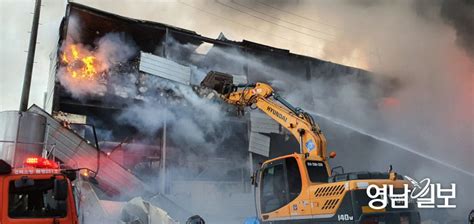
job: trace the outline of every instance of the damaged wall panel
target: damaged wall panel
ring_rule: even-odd
[[[263,156],[267,157],[269,156],[270,146],[270,137],[267,136],[256,132],[252,132],[250,133],[249,146],[249,151]]]
[[[97,171],[97,152],[100,156],[100,170],[97,178],[101,186],[107,188],[103,190],[112,194],[118,194],[124,196],[135,196],[145,192],[151,192],[149,187],[132,174],[116,163],[108,158],[105,154],[101,152],[99,153],[96,148],[92,146],[84,139],[71,130],[64,127],[59,122],[37,106],[34,105],[28,110],[40,114],[46,117],[47,121],[47,130],[46,143],[49,145],[54,145],[53,155],[67,165],[74,168],[81,168],[86,167]],[[134,189],[134,191],[130,191],[130,189]]]
[[[262,112],[257,110],[254,110],[250,112],[251,131],[253,132],[264,133],[280,133],[280,126],[278,123]]]
[[[173,61],[151,54],[143,52],[140,52],[140,57],[139,70],[143,72],[157,76],[174,81],[184,84],[189,85],[191,80],[191,69],[188,67],[179,64]]]

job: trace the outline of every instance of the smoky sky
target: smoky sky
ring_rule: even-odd
[[[470,0],[420,0],[418,1],[413,1],[413,7],[419,16],[434,21],[436,16],[440,16],[443,22],[455,28],[457,44],[469,54],[471,58],[474,58],[474,1]],[[382,4],[386,4],[386,2],[371,0],[364,0],[360,1],[347,1],[347,3],[359,7],[366,8],[375,7]]]
[[[422,0],[418,1],[414,1],[414,8],[420,17],[430,20],[435,20],[438,15],[444,23],[454,28],[456,35],[456,42],[460,48],[464,49],[468,53],[471,58],[474,58],[474,1],[470,0]]]
[[[474,58],[474,1],[470,0],[444,0],[441,5],[441,16],[447,24],[451,24],[455,28],[457,36],[457,43],[467,51],[472,58]]]

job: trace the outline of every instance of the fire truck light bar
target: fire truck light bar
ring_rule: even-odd
[[[55,162],[44,158],[38,157],[30,157],[25,160],[24,165],[29,167],[40,168],[45,168],[58,169],[59,167],[59,165]]]

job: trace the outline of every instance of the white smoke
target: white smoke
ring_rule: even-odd
[[[137,47],[131,39],[124,33],[108,33],[95,41],[94,46],[88,46],[81,44],[81,21],[72,15],[68,20],[68,31],[67,36],[61,46],[60,51],[60,59],[61,63],[58,69],[57,76],[61,85],[77,99],[82,100],[89,95],[96,95],[103,96],[107,91],[107,81],[114,73],[111,69],[124,63],[136,55],[138,51]],[[81,57],[91,56],[95,57],[95,62],[94,66],[97,74],[91,78],[83,78],[73,77],[70,71],[68,71],[67,66],[74,67],[83,66],[81,61],[70,61],[65,65],[61,55],[65,53],[70,54],[72,44],[75,45]],[[113,79],[118,77],[112,77]]]
[[[204,149],[212,151],[218,147],[222,140],[232,135],[231,131],[221,124],[227,119],[225,111],[220,104],[201,97],[196,94],[190,86],[187,86],[165,80],[162,80],[155,83],[155,88],[165,89],[172,92],[180,99],[174,100],[170,100],[164,99],[170,96],[155,96],[155,98],[164,100],[160,102],[156,101],[150,101],[140,105],[132,105],[119,115],[118,122],[130,125],[151,136],[156,135],[157,131],[163,128],[164,122],[168,123],[171,132],[169,136],[173,139],[175,143],[183,147],[188,147],[194,145],[202,145]],[[212,140],[205,136],[215,136]]]
[[[107,67],[104,69],[110,69],[110,67],[118,64],[126,62],[133,56],[137,54],[137,47],[132,40],[127,37],[125,33],[108,33],[100,38],[95,45],[97,46],[97,50],[95,52],[95,56],[99,58]]]
[[[427,32],[407,34],[398,48],[394,48],[393,44],[378,48],[385,49],[391,61],[389,64],[375,64],[374,71],[368,74],[372,80],[364,82],[356,73],[347,75],[347,69],[332,67],[327,69],[333,74],[331,78],[324,77],[325,68],[319,68],[314,75],[319,78],[308,80],[280,70],[266,63],[260,58],[253,57],[236,49],[213,49],[208,57],[209,62],[207,69],[242,75],[241,65],[248,65],[251,78],[271,83],[279,91],[293,104],[343,122],[350,128],[345,130],[368,136],[366,146],[372,145],[373,149],[352,148],[351,153],[373,152],[360,159],[377,161],[366,165],[356,165],[348,159],[342,161],[351,164],[338,164],[354,167],[358,170],[368,168],[375,171],[385,171],[390,163],[405,174],[421,179],[429,177],[443,184],[458,183],[458,194],[470,194],[474,182],[470,180],[473,172],[472,163],[469,158],[473,157],[473,142],[472,105],[472,94],[468,90],[472,83],[472,60],[467,59],[465,54],[457,46],[452,38],[439,38],[450,28],[439,24],[431,24],[418,17],[414,11],[406,11],[396,15],[398,8],[391,4],[383,4],[371,10],[380,9],[380,14],[387,13],[396,18],[402,15],[412,22],[408,28]],[[457,209],[442,211],[448,214],[433,216],[435,220],[458,218],[463,217],[472,206],[472,202],[459,197],[455,202]],[[393,25],[394,30],[385,31],[384,39],[393,41],[406,26],[397,26]],[[386,104],[383,97],[387,94],[396,100],[394,105]],[[375,25],[359,32],[375,32],[371,29],[383,29]],[[377,151],[376,148],[391,149],[390,155]],[[415,46],[418,39],[424,40],[422,48]],[[400,3],[394,4],[411,10],[411,6]],[[444,54],[439,49],[448,50],[454,54]],[[367,41],[361,35],[354,40]],[[460,64],[452,64],[454,55]],[[172,46],[173,51],[180,51],[180,47]],[[423,211],[427,219],[431,211]],[[342,8],[356,8],[360,6],[346,6]],[[187,45],[182,48],[194,49]],[[352,158],[348,153],[343,157]],[[358,42],[354,42],[354,47],[358,46]],[[380,144],[374,144],[374,140]]]
[[[320,1],[279,2],[278,7],[283,10],[276,16],[289,21],[288,12],[307,18],[316,13],[336,28],[333,42],[321,44],[321,56],[328,60],[345,63],[349,63],[356,58],[369,69],[376,85],[368,87],[359,83],[355,75],[342,78],[317,78],[309,81],[281,71],[269,66],[260,59],[251,57],[237,50],[221,50],[213,51],[217,63],[208,65],[206,69],[241,74],[241,64],[249,64],[250,71],[262,79],[250,81],[268,81],[284,94],[290,102],[303,108],[336,118],[363,131],[391,140],[470,172],[474,171],[472,160],[474,146],[473,137],[474,94],[472,90],[474,69],[473,61],[460,46],[457,42],[459,32],[444,20],[452,21],[459,28],[471,26],[459,26],[458,20],[441,17],[440,13],[448,1],[421,1],[427,3],[421,7],[415,1],[391,2],[338,0],[340,1]],[[431,177],[441,179],[444,183],[457,182],[462,195],[472,195],[472,181],[466,179],[465,175],[451,171],[447,166],[443,172],[428,166],[423,166],[406,158],[394,147],[389,155],[376,151],[362,159],[375,161],[372,167],[378,170],[383,169],[382,165],[389,163],[397,167],[403,167],[417,178]],[[457,199],[458,209],[446,211],[451,215],[458,217],[465,217],[466,212],[474,206],[469,198],[461,196]],[[379,89],[390,89],[386,94],[399,102],[391,106],[382,101],[375,100],[384,95]],[[181,119],[172,112],[175,123],[185,128],[191,122],[186,118]],[[344,73],[345,71],[329,68],[320,72],[326,74]],[[259,29],[269,30],[267,22],[252,23]],[[178,46],[176,51],[193,49],[193,46]],[[150,115],[144,114],[142,123],[154,118]],[[287,34],[295,40],[307,42],[307,38],[300,38]],[[164,110],[156,106],[153,110],[159,113]],[[172,54],[168,57],[179,59],[179,54]],[[142,114],[130,113],[133,119]],[[467,4],[461,12],[470,11]],[[195,140],[201,141],[200,132]],[[203,75],[207,71],[201,71],[197,74]],[[313,27],[319,24],[309,22]],[[463,40],[463,46],[470,43]],[[387,84],[383,80],[393,80]],[[158,130],[161,122],[156,122]],[[151,124],[150,130],[156,130]],[[348,158],[352,155],[340,155]],[[245,21],[240,13],[239,18]],[[356,148],[353,153],[358,154]],[[468,16],[473,14],[463,13]]]

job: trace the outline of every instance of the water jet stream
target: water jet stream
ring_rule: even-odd
[[[329,121],[339,126],[341,126],[357,132],[363,135],[368,136],[377,140],[384,142],[388,144],[393,145],[404,150],[415,154],[423,157],[437,163],[455,170],[463,173],[472,177],[474,177],[474,174],[467,171],[458,167],[452,165],[433,157],[419,152],[413,149],[403,145],[399,143],[397,143],[389,139],[371,134],[361,129],[352,126],[341,120],[327,116],[324,115],[313,111],[307,111],[311,114],[312,114]]]

